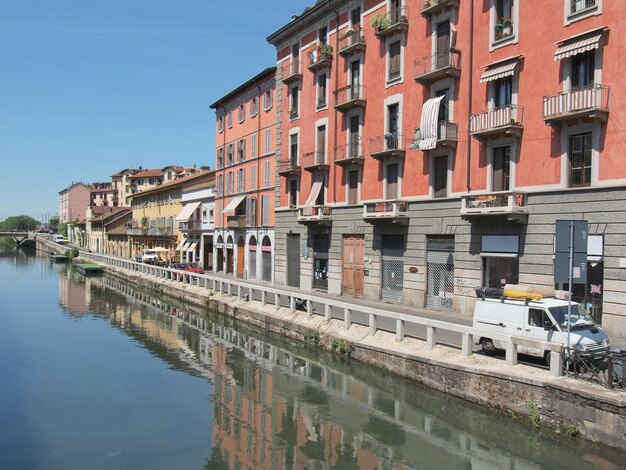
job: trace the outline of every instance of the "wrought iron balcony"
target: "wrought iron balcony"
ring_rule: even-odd
[[[423,16],[428,17],[432,15],[437,13],[442,10],[449,7],[455,7],[459,5],[459,0],[425,0],[423,4],[423,8],[420,12]]]
[[[414,62],[414,79],[422,84],[428,84],[440,79],[450,76],[457,77],[460,75],[460,51],[453,49],[445,49],[434,54],[418,59]]]
[[[445,148],[456,147],[458,139],[458,124],[447,121],[440,121],[437,125],[437,131],[436,148]],[[415,138],[411,147],[413,149],[419,149],[419,145],[423,138],[421,129],[417,128],[415,130]]]
[[[299,175],[301,174],[302,168],[298,163],[296,159],[291,160],[280,160],[279,165],[278,174],[282,176]]]
[[[319,47],[315,49],[307,55],[308,57],[308,69],[313,71],[325,67],[329,67],[332,63],[333,58],[332,47],[326,46],[331,48],[327,50],[322,49]]]
[[[309,207],[303,207],[299,208],[298,213],[298,222],[303,223],[316,223],[329,222],[331,219],[331,207],[327,206],[311,206]]]
[[[561,121],[579,118],[584,118],[597,119],[603,121],[608,120],[610,87],[604,85],[596,84],[588,87],[566,91],[552,95],[543,97],[543,120],[550,125],[560,125]]]
[[[378,37],[383,38],[398,33],[398,32],[407,30],[409,25],[408,18],[408,8],[403,6],[401,7],[396,7],[385,13],[377,13],[372,18],[372,26],[375,30]]]
[[[339,54],[344,56],[358,51],[364,50],[366,46],[366,42],[364,33],[362,27],[354,30],[349,30],[344,33],[339,40],[338,51]]]
[[[127,235],[130,236],[141,236],[145,235],[146,230],[139,227],[131,227],[127,229]]]
[[[362,152],[362,146],[360,142],[356,142],[338,146],[336,149],[335,164],[342,166],[357,164],[362,165],[364,162],[364,156]]]
[[[363,219],[371,221],[390,219],[408,219],[407,206],[409,205],[404,201],[392,200],[394,201],[385,201],[366,203],[364,205]]]
[[[461,215],[470,216],[499,215],[524,215],[528,214],[528,209],[526,205],[526,198],[525,194],[517,191],[501,191],[477,195],[466,195],[462,196]]]
[[[392,157],[404,158],[406,152],[404,138],[402,135],[389,133],[382,136],[370,138],[370,155],[376,159],[382,159]]]
[[[301,161],[302,163],[302,167],[304,170],[313,172],[317,170],[329,170],[329,165],[326,151],[315,151],[306,153],[302,157]]]
[[[201,231],[202,229],[202,221],[200,220],[192,220],[194,221],[183,222],[179,222],[179,230],[184,232],[197,231]]]
[[[470,120],[470,134],[476,138],[482,140],[492,135],[510,135],[520,137],[523,131],[524,108],[516,105],[509,105],[471,115]]]
[[[246,228],[246,215],[244,214],[242,215],[231,215],[227,216],[227,228],[239,229]]]
[[[340,111],[348,111],[360,107],[365,107],[366,103],[366,90],[364,86],[349,85],[335,91],[335,108]]]
[[[285,83],[289,83],[302,78],[302,74],[300,72],[300,66],[298,58],[291,58],[290,63],[283,65],[282,70],[282,81]]]

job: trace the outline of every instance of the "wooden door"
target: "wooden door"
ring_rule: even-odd
[[[398,180],[399,172],[398,163],[387,165],[386,186],[386,200],[396,200],[398,196]]]
[[[446,67],[450,65],[449,62],[450,54],[446,53],[450,48],[450,21],[446,21],[437,24],[437,35],[436,50],[437,54],[436,63],[436,68],[438,69]]]
[[[364,262],[365,240],[363,235],[345,235],[343,243],[342,293],[359,297],[363,296],[364,272]]]
[[[448,156],[443,156],[434,158],[434,197],[438,198],[447,197],[447,183],[448,161]]]
[[[243,278],[244,273],[245,259],[245,246],[244,241],[242,237],[240,237],[237,243],[237,277]]]
[[[358,158],[361,153],[360,146],[360,115],[350,117],[349,125],[349,149],[348,156],[351,158]]]
[[[358,187],[359,171],[358,169],[348,170],[348,204],[358,204]]]

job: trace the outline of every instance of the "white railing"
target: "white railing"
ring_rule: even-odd
[[[366,313],[368,319],[369,335],[375,335],[377,331],[388,331],[377,326],[384,321],[393,321],[396,341],[401,341],[407,336],[419,339],[419,335],[406,334],[406,325],[426,327],[426,341],[427,349],[432,350],[438,345],[437,336],[438,332],[446,332],[461,335],[461,355],[466,358],[473,354],[473,338],[485,336],[485,332],[469,326],[420,317],[395,311],[361,305],[300,291],[295,291],[268,285],[261,285],[237,279],[205,274],[193,273],[136,262],[132,260],[88,252],[81,250],[79,255],[102,265],[152,276],[156,278],[177,281],[183,284],[208,289],[214,292],[235,296],[238,301],[254,299],[259,292],[262,306],[273,304],[277,311],[281,306],[281,299],[287,299],[291,314],[296,312],[296,299],[306,302],[306,313],[309,317],[322,314],[327,322],[331,320],[333,312],[341,312],[344,332],[350,329],[354,312]],[[563,345],[490,332],[488,337],[506,344],[506,365],[517,365],[517,345],[530,346],[551,351],[550,364],[550,374],[556,376],[563,375]],[[322,305],[322,312],[313,309],[313,303]],[[52,248],[59,247],[48,240],[41,240],[46,244],[50,244]]]

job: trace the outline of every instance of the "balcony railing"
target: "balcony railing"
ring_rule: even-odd
[[[459,4],[459,0],[425,0],[423,4],[423,9],[419,12],[424,16],[429,16],[434,14],[447,7],[458,6]]]
[[[438,80],[447,76],[459,77],[460,73],[460,51],[453,49],[445,49],[434,54],[418,59],[414,62],[414,79],[419,82],[425,84]]]
[[[548,124],[559,121],[583,117],[599,119],[604,121],[608,118],[610,87],[604,85],[596,84],[587,87],[563,92],[543,97],[543,118]]]
[[[200,220],[193,220],[195,221],[181,222],[179,224],[179,230],[182,231],[186,232],[193,231],[201,231],[202,229],[202,221]]]
[[[167,237],[174,236],[174,228],[173,219],[168,218],[166,219],[150,219],[147,226],[143,226],[138,222],[132,222],[131,227],[127,229],[127,235],[132,236],[156,236]]]
[[[347,111],[359,107],[365,107],[366,103],[366,91],[365,86],[349,85],[335,91],[335,108],[341,111]]]
[[[346,55],[357,51],[365,49],[366,43],[365,36],[362,27],[354,30],[348,30],[339,40],[338,53],[342,55]]]
[[[342,166],[354,164],[364,164],[364,157],[361,142],[355,142],[339,146],[336,148],[335,163]]]
[[[471,115],[470,120],[470,132],[474,137],[479,138],[497,134],[515,135],[520,136],[522,132],[523,128],[524,108],[516,105],[508,105],[501,107]]]
[[[458,139],[458,125],[459,124],[447,121],[439,121],[437,127],[437,138],[436,143],[437,147],[449,147],[456,146]],[[420,129],[418,127],[415,131],[415,138],[411,148],[419,149],[419,144],[423,137]]]
[[[407,207],[407,203],[404,201],[399,201],[395,200],[393,201],[384,201],[368,203],[364,203],[364,209],[363,218],[367,220],[393,219],[400,218],[408,218]]]
[[[303,154],[301,161],[303,169],[309,171],[315,171],[319,169],[328,169],[329,165],[326,151],[314,151]]]
[[[486,194],[462,196],[462,200],[461,215],[502,215],[525,214],[529,213],[526,204],[526,197],[524,193],[513,191],[500,191]]]
[[[406,152],[404,138],[402,135],[389,133],[382,136],[370,138],[370,154],[373,158],[380,159],[388,157],[404,157]]]
[[[278,171],[279,175],[283,176],[287,176],[291,175],[300,174],[302,170],[302,168],[294,158],[293,160],[280,160],[279,162]]]
[[[283,82],[287,83],[302,78],[300,71],[300,66],[298,58],[291,58],[290,63],[283,65],[282,70],[282,78]]]
[[[242,215],[231,215],[227,216],[227,228],[233,228],[235,229],[246,228],[246,215],[244,214]]]
[[[322,50],[318,47],[308,54],[308,70],[316,70],[323,67],[332,65],[333,56],[332,49],[328,50]]]
[[[575,14],[597,6],[597,0],[571,0],[570,14]]]
[[[329,221],[331,218],[331,207],[327,206],[312,206],[308,207],[303,207],[299,208],[298,213],[298,222],[302,223],[311,222],[316,222]]]
[[[375,30],[378,37],[386,37],[408,29],[409,24],[408,21],[408,8],[403,6],[393,8],[385,13],[377,13],[372,18],[372,26]]]

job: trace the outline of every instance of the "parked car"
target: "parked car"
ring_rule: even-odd
[[[141,253],[137,253],[134,258],[136,262],[141,262],[149,264],[152,264],[160,260],[159,253],[158,255],[159,250],[151,249],[144,249]]]

